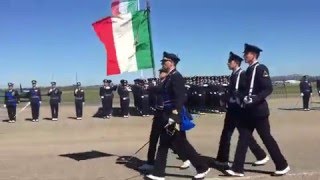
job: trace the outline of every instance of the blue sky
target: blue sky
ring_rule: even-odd
[[[317,55],[320,51],[320,2],[313,0],[300,1],[294,0],[266,0],[262,1],[252,0],[196,0],[151,0],[152,12],[151,18],[156,68],[160,68],[159,61],[164,50],[178,54],[182,60],[178,67],[184,75],[221,75],[230,73],[226,66],[229,50],[241,55],[244,43],[256,44],[264,50],[261,56],[261,62],[268,66],[272,75],[281,75],[297,73],[315,75],[319,75],[320,60]],[[140,72],[106,77],[105,72],[106,53],[103,46],[96,36],[90,24],[103,17],[110,15],[110,0],[6,0],[0,2],[0,86],[4,86],[9,81],[29,85],[32,79],[37,79],[40,85],[48,85],[53,78],[60,85],[74,84],[76,71],[79,79],[85,85],[101,84],[103,78],[109,78],[116,82],[123,78],[130,80],[140,77]],[[152,76],[152,70],[145,70],[143,74],[146,78]],[[141,6],[144,7],[145,1],[141,0]]]

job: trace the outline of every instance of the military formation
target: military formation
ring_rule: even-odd
[[[244,55],[245,62],[250,65],[246,71],[240,68],[242,60],[244,59],[230,51],[228,62],[228,68],[232,71],[226,90],[221,91],[220,97],[225,100],[226,114],[224,127],[221,135],[217,157],[215,163],[223,168],[226,175],[236,177],[244,177],[244,167],[248,146],[255,156],[257,160],[253,165],[260,166],[264,165],[270,160],[269,154],[274,163],[276,169],[272,176],[281,176],[287,174],[290,170],[288,163],[281,151],[276,141],[271,134],[269,119],[270,113],[266,99],[273,91],[272,84],[268,68],[264,65],[259,63],[259,57],[262,50],[256,46],[245,44]],[[213,84],[207,84],[199,78],[195,79],[197,88],[192,88],[193,83],[186,84],[189,88],[185,87],[186,81],[178,71],[176,67],[180,60],[175,54],[168,53],[164,52],[161,63],[166,73],[161,81],[160,87],[158,93],[162,95],[162,108],[157,109],[153,122],[149,141],[148,158],[147,163],[138,168],[149,173],[145,178],[153,180],[165,180],[165,169],[167,160],[168,150],[170,148],[178,155],[183,162],[180,168],[183,169],[189,168],[191,164],[196,169],[197,173],[193,179],[203,179],[210,172],[210,168],[199,155],[195,148],[188,141],[186,135],[187,131],[186,126],[193,119],[185,109],[189,99],[197,103],[198,107],[189,106],[190,110],[203,111],[206,103],[202,95],[211,95],[209,87],[209,94],[204,90],[211,85],[220,85],[213,80]],[[234,161],[231,166],[229,159],[231,136],[236,128],[240,134],[235,154]],[[252,132],[256,130],[268,151],[269,155],[264,151],[253,137]],[[160,145],[157,147],[158,140]],[[187,91],[193,89],[190,93]],[[213,94],[218,91],[212,91]]]
[[[259,58],[262,51],[259,47],[253,45],[245,44],[243,58],[231,52],[227,61],[228,67],[232,72],[230,76],[208,77],[198,77],[184,78],[177,68],[180,58],[172,53],[164,52],[161,62],[162,67],[159,71],[159,77],[146,80],[136,78],[133,85],[129,85],[127,80],[121,80],[119,85],[113,85],[112,81],[105,79],[99,91],[102,107],[102,117],[108,119],[112,116],[114,93],[119,93],[121,113],[124,118],[129,118],[130,95],[132,91],[135,110],[142,116],[147,117],[153,113],[153,122],[150,133],[147,163],[141,166],[139,170],[148,172],[145,178],[153,180],[164,180],[168,153],[170,148],[179,156],[182,161],[181,169],[187,169],[192,165],[198,173],[193,178],[202,180],[210,171],[210,167],[188,140],[186,134],[194,127],[192,113],[215,112],[219,113],[226,112],[224,127],[222,131],[215,163],[225,169],[225,174],[229,176],[244,177],[244,166],[248,147],[258,160],[252,164],[258,166],[265,165],[271,158],[275,165],[274,176],[282,176],[289,172],[290,168],[276,141],[271,134],[269,119],[270,113],[266,99],[273,91],[271,80],[267,66],[259,63]],[[32,112],[32,122],[39,122],[39,114],[43,96],[49,96],[53,122],[58,120],[62,91],[56,87],[56,82],[52,82],[47,94],[42,94],[35,80],[32,80],[32,87],[28,93]],[[12,123],[16,121],[16,107],[20,101],[18,91],[14,90],[13,83],[8,83],[8,89],[5,93],[5,106],[8,110],[9,122]],[[79,81],[74,91],[74,97],[77,119],[81,121],[83,113],[83,106],[85,102],[85,91],[81,88],[81,84]],[[300,85],[301,92],[304,102],[304,109],[308,111],[307,101],[312,94],[312,86],[305,78]],[[234,157],[234,161],[231,165],[229,158],[231,137],[236,128],[240,134]],[[266,153],[254,138],[252,134],[255,129],[267,149]],[[246,70],[241,70],[241,64],[244,59],[249,66]]]

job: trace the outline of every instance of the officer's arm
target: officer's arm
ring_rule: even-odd
[[[258,81],[260,84],[261,91],[257,95],[257,101],[259,102],[264,100],[271,94],[273,90],[271,78],[270,77],[268,68],[265,66],[261,66],[263,65],[257,67],[257,68],[259,67],[259,71],[257,71]]]
[[[175,75],[172,75],[172,83],[173,91],[175,99],[174,104],[175,102],[175,107],[179,114],[182,110],[183,106],[185,102],[185,92],[184,81],[183,77],[179,74]]]
[[[312,84],[310,82],[310,93],[312,93]]]
[[[83,102],[85,102],[85,94],[84,89],[82,93],[83,93]]]

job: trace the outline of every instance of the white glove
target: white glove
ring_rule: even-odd
[[[76,94],[78,91],[78,89],[76,89],[75,92]]]
[[[301,93],[301,97],[305,96],[303,95],[305,94]]]
[[[104,99],[104,96],[101,96],[101,99]]]
[[[251,104],[253,101],[251,97],[245,96],[244,101],[245,104]]]
[[[50,88],[49,93],[53,91],[53,89],[51,89]]]
[[[6,104],[4,104],[3,107],[6,108]]]
[[[85,105],[85,102],[83,102],[83,105]]]
[[[168,123],[170,125],[171,125],[176,122],[171,118],[169,118]]]
[[[39,104],[43,103],[41,102],[43,101],[39,101]]]
[[[311,97],[313,95],[311,92]]]

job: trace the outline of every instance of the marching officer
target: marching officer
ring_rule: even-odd
[[[150,88],[150,92],[156,94],[156,107],[155,105],[156,111],[153,120],[149,139],[150,141],[148,151],[148,157],[147,163],[144,164],[137,169],[144,171],[148,171],[153,170],[155,161],[155,157],[158,141],[158,140],[163,129],[162,121],[158,119],[158,117],[163,109],[163,101],[162,97],[161,88],[165,79],[167,75],[167,73],[164,69],[160,69],[159,72],[160,81],[158,85]]]
[[[230,143],[232,135],[235,129],[238,125],[239,121],[245,121],[245,117],[243,109],[243,99],[246,93],[246,77],[245,72],[240,67],[243,59],[230,51],[230,55],[228,61],[228,66],[232,73],[230,77],[230,83],[228,87],[227,102],[227,111],[224,122],[224,125],[220,139],[219,148],[216,160],[217,165],[222,165],[220,166],[228,167],[230,147]],[[266,154],[263,150],[257,143],[253,137],[254,136],[250,136],[249,146],[255,157],[259,160],[253,164],[256,165],[262,165],[266,163],[269,159]]]
[[[275,164],[276,170],[273,174],[275,176],[279,176],[284,175],[290,171],[290,168],[277,143],[271,134],[270,129],[269,117],[270,113],[266,99],[273,91],[271,79],[269,75],[269,71],[267,67],[263,64],[259,64],[258,59],[261,51],[261,49],[253,45],[245,44],[244,57],[249,66],[246,72],[247,82],[246,89],[246,93],[244,99],[244,109],[246,117],[241,121],[240,121],[238,130],[240,135],[237,146],[233,166],[225,172],[231,176],[243,177],[245,159],[250,139],[254,130],[256,130],[266,147],[272,159]]]
[[[32,80],[32,87],[29,92],[28,95],[31,104],[32,118],[32,122],[39,122],[39,116],[40,106],[42,102],[42,100],[40,88],[37,87],[37,82],[36,80]]]
[[[126,118],[130,117],[129,116],[129,110],[130,100],[129,93],[132,92],[131,88],[128,84],[128,81],[126,80],[122,80],[120,81],[121,85],[118,88],[118,93],[120,97],[120,105],[123,117]]]
[[[82,120],[83,112],[83,106],[85,103],[85,93],[83,89],[81,87],[81,83],[79,82],[77,82],[76,85],[77,86],[74,92],[75,101],[76,113],[76,119],[78,120]]]
[[[20,102],[19,94],[18,91],[13,89],[14,84],[12,83],[8,83],[8,89],[9,90],[5,91],[5,102],[4,107],[8,108],[7,109],[9,120],[8,122],[11,123],[15,123],[16,121],[16,107]]]
[[[48,94],[47,94],[50,98],[50,104],[52,117],[52,121],[56,121],[58,120],[59,106],[60,102],[61,104],[61,99],[62,91],[56,87],[56,82],[51,82],[51,88],[49,90]]]
[[[302,81],[300,83],[300,90],[301,96],[303,100],[303,107],[304,111],[310,111],[309,106],[309,102],[310,98],[312,95],[312,86],[310,82],[308,81],[307,76],[303,76]]]
[[[176,66],[180,59],[176,55],[165,52],[163,54],[162,67],[169,73],[163,83],[161,91],[163,94],[164,109],[158,113],[160,113],[157,120],[161,121],[163,129],[160,136],[160,147],[159,145],[155,163],[154,170],[153,174],[147,175],[146,177],[153,180],[157,180],[164,179],[167,159],[168,149],[173,146],[178,153],[183,152],[190,161],[192,165],[196,168],[198,174],[194,177],[197,179],[203,178],[209,173],[210,169],[206,163],[201,159],[196,151],[188,141],[187,138],[183,137],[180,131],[176,129],[177,123],[181,123],[180,115],[181,115],[184,105],[186,101],[185,84],[184,80],[181,74],[176,70]]]
[[[118,88],[117,87],[112,85],[112,81],[110,80],[104,79],[106,80],[103,80],[104,85],[100,89],[100,95],[102,103],[103,111],[103,116],[104,120],[106,117],[107,119],[111,118],[112,108],[113,96],[114,98],[113,91],[114,91]]]

